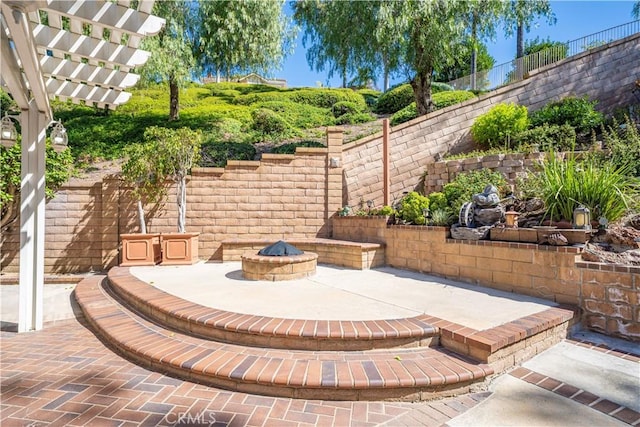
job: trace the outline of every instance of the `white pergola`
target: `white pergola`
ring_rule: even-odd
[[[129,100],[131,95],[124,90],[134,85],[140,77],[130,71],[146,62],[151,53],[138,49],[142,38],[159,33],[166,21],[150,14],[155,0],[86,0],[68,1],[48,0],[42,1],[0,0],[0,12],[1,33],[0,48],[1,82],[4,89],[11,94],[21,111],[19,118],[22,128],[20,231],[19,313],[18,332],[43,329],[45,190],[45,142],[46,132],[53,119],[49,99],[57,98],[87,105],[113,109]]]

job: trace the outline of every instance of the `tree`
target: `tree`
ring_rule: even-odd
[[[399,47],[395,37],[375,37],[382,1],[366,1],[350,0],[342,1],[320,0],[303,0],[293,3],[294,19],[304,28],[303,46],[308,47],[307,58],[309,65],[319,72],[327,69],[329,79],[337,72],[342,80],[342,86],[346,88],[349,75],[359,80],[374,79],[382,72],[383,78],[383,90],[388,90],[390,77],[399,67]]]
[[[192,9],[189,2],[184,0],[173,0],[171,1],[159,1],[154,3],[154,14],[166,19],[166,24],[162,31],[156,36],[145,38],[142,43],[142,47],[152,53],[148,61],[141,70],[142,79],[146,82],[154,82],[165,81],[169,84],[170,96],[169,121],[179,120],[179,91],[189,79],[195,66],[195,62],[192,51],[193,47],[188,35],[192,33],[193,17]]]
[[[0,230],[3,231],[19,217],[21,170],[21,143],[17,143],[10,148],[0,147]],[[73,166],[73,159],[69,149],[65,150],[59,153],[54,150],[48,138],[46,144],[45,189],[46,198],[54,198],[54,192],[71,177]]]
[[[215,72],[218,76],[223,73],[229,78],[234,73],[258,72],[267,73],[280,67],[285,57],[292,51],[297,29],[292,25],[282,9],[285,0],[245,0],[241,1],[221,0],[199,1],[198,15],[200,24],[197,29],[196,46],[196,56],[201,67],[208,73]]]
[[[640,19],[640,1],[637,1],[634,5],[632,11],[632,16],[636,19]]]
[[[173,180],[177,185],[177,198],[178,220],[177,227],[179,233],[185,233],[186,207],[186,178],[192,167],[196,164],[200,157],[200,149],[202,142],[202,132],[184,128],[174,129],[151,127],[145,131],[145,140],[156,144],[157,150],[154,156],[158,165],[157,170],[161,171],[163,180]]]
[[[515,68],[507,74],[506,79],[509,82],[519,80],[519,76],[522,76],[530,71],[544,66],[560,60],[566,58],[568,53],[568,44],[557,41],[552,41],[550,38],[544,39],[537,38],[525,42],[524,55],[520,61],[516,61]]]
[[[517,39],[517,47],[516,58],[521,58],[524,54],[524,33],[530,31],[532,25],[538,17],[542,17],[546,18],[549,25],[554,25],[557,20],[551,8],[549,0],[510,0],[503,12],[505,35],[510,36],[516,33]]]
[[[431,96],[431,84],[434,71],[453,64],[460,40],[464,38],[464,26],[462,18],[465,6],[463,2],[457,2],[453,0],[436,0],[432,1],[408,0],[400,2],[389,0],[381,1],[376,37],[380,39],[389,38],[399,47],[400,58],[398,62],[404,64],[404,70],[414,91],[418,115],[423,115],[435,109]]]
[[[476,74],[478,70],[478,56],[483,40],[494,38],[496,25],[504,10],[504,3],[499,0],[467,0],[465,4],[467,8],[465,15],[470,36],[470,50],[471,48],[470,63],[471,89],[477,89]]]
[[[472,41],[469,37],[463,46],[463,48],[454,58],[453,63],[437,69],[434,74],[434,80],[440,82],[449,82],[463,77],[472,75],[471,67],[473,62],[472,59],[473,54]],[[481,42],[477,44],[476,63],[476,73],[489,70],[495,65],[495,60],[489,53],[486,45]],[[476,82],[475,89],[481,89],[486,86],[489,82]]]

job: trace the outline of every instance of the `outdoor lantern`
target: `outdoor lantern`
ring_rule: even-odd
[[[53,147],[56,152],[60,152],[66,149],[68,144],[68,139],[67,135],[66,130],[60,122],[53,122],[55,124],[52,131],[50,136],[53,146]]]
[[[5,115],[0,121],[0,138],[1,144],[7,148],[11,148],[16,142],[17,138],[17,132],[12,120],[10,116]]]
[[[367,206],[370,211],[373,208],[374,204],[373,200],[368,200],[367,202]]]
[[[505,214],[506,227],[509,228],[518,228],[518,222],[519,212],[513,211],[507,211]]]
[[[578,229],[591,230],[591,223],[590,210],[583,205],[579,205],[573,212],[573,228]]]

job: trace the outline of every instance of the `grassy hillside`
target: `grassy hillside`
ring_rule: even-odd
[[[280,89],[267,86],[227,83],[201,85],[194,84],[180,92],[180,120],[168,122],[169,100],[168,89],[164,86],[133,90],[131,101],[114,111],[106,112],[83,106],[57,102],[53,103],[55,117],[61,119],[68,130],[70,146],[75,157],[84,163],[105,159],[121,158],[122,149],[127,145],[141,142],[145,127],[156,126],[176,128],[183,127],[201,130],[205,136],[205,146],[244,158],[252,157],[255,152],[253,145],[260,142],[276,143],[292,138],[308,136],[310,129],[337,124],[346,124],[372,121],[376,118],[370,112],[378,93],[370,90],[356,91],[348,89]]]

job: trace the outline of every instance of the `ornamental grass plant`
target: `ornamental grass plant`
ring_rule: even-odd
[[[580,205],[584,205],[591,210],[593,218],[605,217],[609,222],[617,221],[630,209],[638,205],[640,192],[639,180],[630,175],[630,165],[617,166],[609,162],[603,163],[598,162],[595,158],[588,156],[583,160],[579,160],[572,152],[563,159],[555,153],[550,152],[541,167],[541,171],[537,176],[542,193],[542,198],[546,204],[548,218],[555,220],[571,220],[574,209]]]

